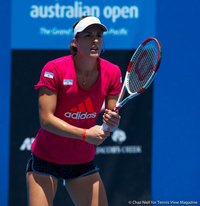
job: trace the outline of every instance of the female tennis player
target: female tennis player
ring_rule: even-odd
[[[69,47],[74,54],[53,60],[47,63],[42,70],[40,80],[34,89],[39,89],[39,114],[41,126],[31,148],[32,156],[27,165],[27,170],[26,174],[29,206],[52,206],[54,197],[57,189],[58,179],[62,178],[73,201],[76,206],[104,206],[108,205],[105,189],[99,174],[99,169],[94,161],[95,149],[95,145],[99,145],[110,135],[109,131],[117,126],[120,120],[120,115],[111,111],[115,105],[122,86],[120,81],[121,77],[121,73],[119,67],[99,57],[100,56],[103,40],[103,33],[107,30],[97,17],[87,16],[82,18],[72,26],[74,35]],[[101,125],[95,125],[98,114],[102,107],[105,100],[105,112],[103,116],[103,121],[108,127],[107,131],[100,130]]]

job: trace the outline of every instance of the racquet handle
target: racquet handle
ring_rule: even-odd
[[[108,127],[104,122],[101,127],[101,130],[105,131],[108,130]],[[121,107],[122,106],[117,106],[119,107],[115,106],[113,110],[111,111],[118,112]],[[118,127],[118,126],[117,125],[117,127]]]
[[[109,128],[108,127],[104,122],[101,127],[101,130],[105,131]]]

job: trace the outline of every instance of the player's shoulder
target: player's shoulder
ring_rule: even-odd
[[[71,68],[73,64],[73,59],[72,55],[67,55],[69,56],[65,56],[54,59],[46,63],[45,67],[44,65],[44,70],[51,70],[53,73],[53,71],[58,73],[63,72],[66,70],[66,67],[68,71],[70,67]]]
[[[67,55],[69,56],[64,56],[51,60],[48,62],[46,63],[49,64],[53,64],[53,65],[66,63],[74,61],[73,60],[72,55]]]

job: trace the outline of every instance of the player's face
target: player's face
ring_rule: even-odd
[[[76,43],[78,53],[83,55],[92,57],[96,58],[100,55],[103,42],[103,32],[100,26],[96,25],[92,25],[88,27],[84,30],[85,31],[79,33],[78,36]]]

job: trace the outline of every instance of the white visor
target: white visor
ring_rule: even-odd
[[[107,31],[107,28],[102,24],[101,23],[99,19],[95,17],[87,17],[83,19],[75,26],[73,34],[74,34],[74,36],[75,38],[78,32],[82,32],[84,30],[89,26],[94,24],[98,25],[102,28],[103,32]]]

